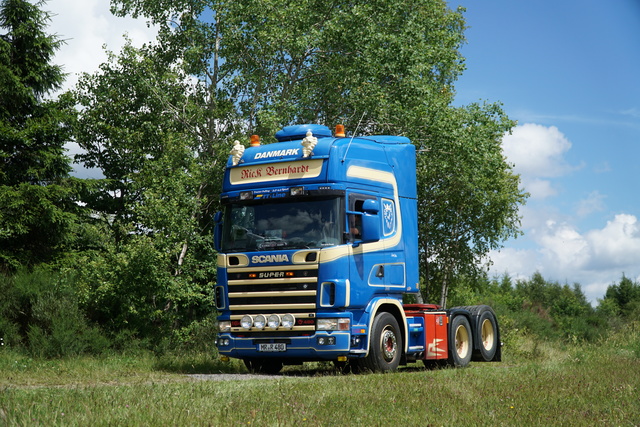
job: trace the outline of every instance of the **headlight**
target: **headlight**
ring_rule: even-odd
[[[221,332],[229,332],[231,329],[231,321],[219,321],[218,323],[220,333]]]
[[[277,329],[280,325],[280,318],[277,314],[273,314],[268,317],[267,326],[271,329]]]
[[[292,329],[295,324],[295,317],[291,314],[286,314],[282,317],[281,324],[282,322],[282,327],[288,329]]]
[[[241,320],[241,324],[242,328],[247,329],[251,329],[253,322],[252,316],[246,315],[244,316],[243,316]]]
[[[260,330],[264,329],[266,322],[265,316],[261,315],[257,315],[254,319],[253,324],[254,327]]]
[[[350,319],[346,318],[328,318],[324,319],[319,317],[317,320],[317,330],[324,330],[329,331],[340,330],[342,331],[349,330],[350,326]]]

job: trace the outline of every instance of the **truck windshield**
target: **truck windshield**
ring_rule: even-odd
[[[298,199],[294,201],[290,199],[282,201],[268,200],[257,202],[232,203],[226,206],[225,213],[222,248],[224,252],[263,251],[271,250],[305,248],[319,248],[341,244],[342,228],[342,222],[339,215],[341,203],[341,198],[334,197],[322,199]]]

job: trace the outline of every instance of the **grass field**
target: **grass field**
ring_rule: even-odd
[[[85,426],[122,425],[201,425],[262,426],[317,425],[327,426],[366,425],[448,426],[453,425],[585,425],[640,426],[640,351],[626,345],[623,335],[618,341],[605,341],[599,345],[558,347],[523,340],[516,352],[505,348],[504,361],[499,363],[472,363],[468,368],[427,370],[417,363],[392,374],[339,375],[327,365],[314,365],[305,368],[287,367],[282,375],[271,379],[238,379],[218,381],[219,375],[206,380],[198,379],[188,373],[245,372],[239,363],[222,364],[204,355],[157,358],[150,354],[57,360],[33,360],[4,350],[0,352],[0,425],[80,425]]]

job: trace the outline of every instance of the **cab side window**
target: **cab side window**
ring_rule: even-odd
[[[349,195],[347,216],[348,222],[348,239],[352,242],[362,239],[362,224],[363,204],[366,199],[375,199],[374,196],[353,193]]]

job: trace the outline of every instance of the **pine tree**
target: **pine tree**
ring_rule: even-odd
[[[72,211],[77,208],[72,199],[70,159],[65,156],[64,146],[70,135],[68,123],[73,106],[65,95],[54,101],[44,98],[61,87],[65,76],[60,66],[50,64],[62,41],[55,36],[45,34],[50,15],[39,8],[43,3],[32,4],[24,0],[1,0],[0,5],[0,269],[11,269],[23,264],[33,264],[51,260],[60,248],[75,217]]]

